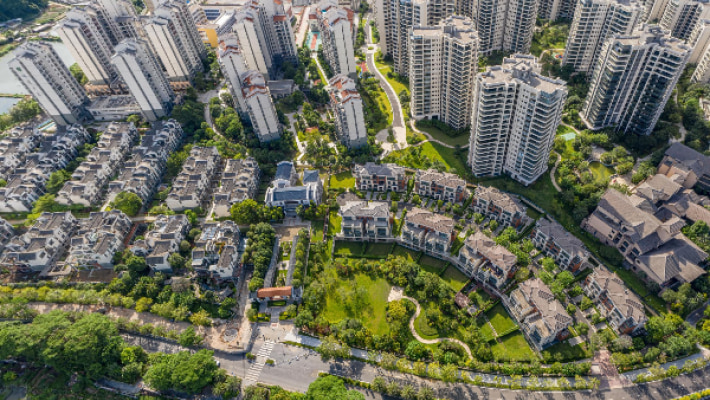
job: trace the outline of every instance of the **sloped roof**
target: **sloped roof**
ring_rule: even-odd
[[[446,216],[423,209],[414,207],[406,214],[405,221],[428,228],[437,232],[445,233],[449,234],[453,233],[455,223],[454,220]]]

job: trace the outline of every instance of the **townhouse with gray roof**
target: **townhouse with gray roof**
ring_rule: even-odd
[[[215,189],[213,197],[213,211],[216,217],[229,217],[232,205],[236,204],[248,199],[254,199],[258,193],[261,171],[257,162],[253,157],[248,157],[244,159],[233,159],[227,160],[220,182],[219,187]]]
[[[643,274],[645,278],[657,283],[661,288],[674,287],[683,283],[690,283],[706,272],[701,267],[709,256],[680,232],[686,224],[682,218],[673,216],[665,220],[658,219],[648,208],[654,206],[646,198],[636,195],[627,196],[613,189],[608,189],[601,198],[596,209],[582,223],[582,227],[592,234],[605,244],[617,248],[633,271]]]
[[[183,140],[184,134],[181,126],[176,120],[156,121],[151,130],[142,136],[140,145],[133,149],[130,159],[125,162],[117,178],[108,183],[108,194],[105,203],[110,203],[120,192],[129,192],[138,195],[144,205],[150,202],[156,189],[160,183],[166,167],[167,160],[170,154],[177,150]]]
[[[496,188],[492,187],[478,186],[475,191],[474,198],[471,205],[475,213],[479,213],[486,217],[495,220],[503,227],[511,226],[519,230],[533,221],[527,216],[526,212],[527,208],[515,197],[509,194],[502,192]]]
[[[43,139],[43,134],[37,128],[30,125],[21,125],[10,129],[4,134],[7,135],[0,140],[0,178],[5,179],[17,168],[21,166],[24,161],[26,155],[33,151]]]
[[[536,248],[552,259],[562,268],[574,273],[580,272],[588,267],[589,252],[583,243],[578,238],[567,231],[558,223],[541,217],[536,223],[531,233],[531,240]]]
[[[64,254],[77,225],[77,220],[70,212],[54,213],[45,212],[40,215],[26,233],[14,237],[7,244],[0,260],[0,265],[5,268],[14,268],[37,272],[51,269]]]
[[[673,143],[666,151],[662,160],[658,167],[658,173],[670,177],[677,175],[677,182],[681,184],[684,188],[691,189],[695,187],[704,192],[710,193],[710,157],[707,156],[681,143]]]
[[[0,217],[0,251],[2,251],[7,243],[16,235],[15,231],[12,225],[5,219]]]
[[[562,304],[558,301],[549,289],[539,278],[533,278],[520,283],[517,288],[510,293],[508,300],[512,316],[516,319],[524,334],[537,350],[541,351],[557,342],[564,340],[569,336],[569,327],[573,321]]]
[[[297,207],[300,206],[308,206],[312,204],[319,205],[322,199],[323,185],[317,170],[304,170],[301,177],[302,185],[295,185],[296,181],[293,177],[297,177],[293,163],[289,161],[281,161],[277,167],[277,173],[271,185],[267,190],[265,200],[266,205],[270,207],[281,207],[286,216],[295,216]]]
[[[406,214],[400,237],[400,243],[407,247],[424,252],[428,254],[439,256],[448,256],[454,236],[454,229],[455,223],[452,218],[423,209],[414,207]]]
[[[517,257],[504,247],[495,243],[495,241],[479,231],[465,239],[464,245],[461,249],[456,260],[460,270],[470,277],[501,290],[513,277],[517,269]]]
[[[220,165],[221,158],[216,147],[196,147],[191,148],[190,155],[183,164],[181,171],[175,179],[171,190],[166,200],[167,206],[172,210],[178,212],[196,208],[202,206],[209,193],[212,180]]]
[[[40,197],[45,194],[44,189],[47,181],[53,172],[65,168],[70,161],[75,158],[78,152],[77,148],[85,143],[90,137],[89,133],[80,125],[71,125],[57,129],[56,133],[44,137],[37,151],[26,155],[22,166],[15,168],[7,178],[7,186],[0,188],[0,212],[28,212],[32,210],[33,203]]]
[[[232,221],[226,220],[224,221],[214,221],[203,224],[200,237],[196,239],[192,252],[192,266],[198,274],[210,276],[215,279],[229,279],[238,276],[240,261],[237,253],[240,234],[239,227]]]
[[[392,239],[392,227],[389,206],[386,202],[349,201],[339,209],[339,213],[342,218],[341,227],[341,232],[337,235],[345,239],[351,239],[361,241],[379,241]]]
[[[138,135],[137,129],[133,123],[113,122],[107,128],[100,138],[96,146],[91,151],[86,158],[72,174],[72,180],[66,182],[57,194],[55,200],[59,205],[80,205],[88,207],[98,204],[102,197],[104,186],[122,165],[125,157]]]
[[[377,164],[369,162],[363,165],[355,165],[353,169],[353,174],[356,179],[356,188],[361,191],[369,191],[386,192],[390,191],[399,192],[404,192],[407,188],[408,179],[406,175],[405,168],[392,163],[384,164]]]
[[[91,212],[88,218],[79,220],[77,229],[70,242],[69,252],[65,261],[65,265],[73,269],[113,268],[113,255],[124,248],[124,242],[132,228],[132,222],[124,213],[118,210],[102,212]]]
[[[614,273],[610,272],[607,268],[601,266],[594,269],[593,273],[587,276],[581,285],[586,295],[594,301],[602,317],[606,319],[619,334],[633,335],[639,333],[643,328],[647,320],[644,306],[640,298],[626,287],[623,281]]]
[[[183,214],[177,214],[175,215],[159,215],[152,224],[152,228],[145,234],[142,240],[136,240],[130,250],[135,254],[145,257],[146,262],[151,269],[155,271],[166,272],[173,272],[168,259],[171,254],[180,252],[180,244],[189,230],[190,224],[188,218]]]
[[[466,182],[457,175],[445,172],[439,172],[433,169],[426,170],[417,170],[415,177],[415,184],[414,191],[421,196],[443,201],[449,203],[455,203],[460,204],[467,200],[470,194],[466,187]]]

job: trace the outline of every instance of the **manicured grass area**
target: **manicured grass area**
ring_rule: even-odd
[[[445,281],[457,292],[461,290],[465,286],[469,279],[455,267],[453,265],[449,265],[449,266],[441,277]]]
[[[391,287],[384,278],[372,278],[364,274],[356,274],[352,279],[344,279],[337,276],[333,270],[333,275],[336,279],[336,287],[326,296],[326,302],[322,316],[331,323],[336,323],[347,317],[359,319],[374,335],[385,335],[390,331],[386,319],[386,303]],[[352,296],[347,296],[356,288],[366,288],[367,294],[364,307],[359,308],[354,304]]]
[[[335,189],[342,188],[346,189],[355,187],[355,183],[356,181],[351,172],[347,171],[347,172],[338,173],[330,176],[329,187]]]
[[[334,252],[335,256],[347,257],[349,256],[362,254],[363,246],[362,242],[335,241]]]
[[[430,267],[439,271],[440,272],[446,265],[446,261],[441,260],[427,255],[423,255],[419,261],[420,265]]]
[[[489,342],[495,339],[495,338],[493,334],[492,329],[489,324],[484,324],[480,329],[480,333],[483,339],[487,342]]]
[[[549,353],[554,361],[567,362],[588,358],[592,357],[593,353],[587,349],[584,343],[575,346],[571,346],[566,342],[555,344],[544,351]],[[560,357],[556,355],[560,353]]]
[[[342,217],[335,211],[330,211],[329,218],[328,233],[331,237],[334,236],[341,231],[341,227]]]
[[[558,125],[556,132],[556,135],[563,135],[569,133],[575,133],[573,129],[565,125],[560,125],[562,124]]]
[[[614,169],[603,165],[599,162],[595,161],[590,163],[589,168],[595,180],[598,181],[609,182],[611,176],[615,173]]]
[[[408,259],[413,261],[418,259],[419,257],[419,253],[408,249],[402,246],[398,245],[396,245],[393,252],[391,253],[395,256],[402,256]]]
[[[458,157],[455,153],[455,149],[445,147],[436,143],[426,142],[417,147],[413,146],[406,149],[395,151],[389,154],[384,161],[389,162],[394,162],[402,166],[421,169],[427,167],[426,159],[430,162],[439,161],[446,165],[450,172],[462,172],[467,171],[464,159],[466,157]]]
[[[510,332],[518,326],[513,320],[505,309],[500,303],[495,306],[486,313],[486,314],[496,332],[500,335],[504,335]]]
[[[439,337],[438,332],[435,327],[432,327],[427,324],[427,319],[423,312],[417,317],[414,323],[415,331],[424,339],[434,339]]]
[[[419,127],[418,125],[417,129],[428,133],[435,139],[443,142],[453,146],[457,145],[464,146],[469,143],[469,135],[464,134],[454,137],[447,135],[435,127]]]
[[[390,253],[392,245],[387,243],[369,243],[366,248],[365,253],[370,256],[377,256],[382,258],[386,258]]]
[[[319,242],[323,240],[324,233],[323,232],[324,225],[323,220],[315,220],[311,222],[312,237],[311,241],[314,242]]]
[[[390,85],[391,85],[395,92],[395,94],[399,96],[399,94],[403,89],[409,96],[410,92],[408,87],[404,84],[400,82],[393,78],[388,77],[388,72],[392,71],[391,65],[379,62],[376,61],[376,65],[378,69],[382,74]]]
[[[433,148],[433,152],[438,155],[449,168],[458,172],[463,172],[468,170],[465,163],[465,156],[462,158],[455,154],[455,149],[445,147],[439,144],[435,143],[426,143],[422,147],[429,145]]]
[[[537,359],[537,355],[532,350],[521,332],[516,332],[502,338],[502,343],[495,343],[491,348],[495,359],[503,359],[513,361],[523,361]]]

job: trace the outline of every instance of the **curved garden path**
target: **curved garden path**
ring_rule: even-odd
[[[416,126],[414,120],[410,120],[410,126],[414,132],[422,134],[429,139],[420,142],[412,146],[416,146],[428,142],[434,142],[441,145],[445,147],[454,149],[455,146],[446,143],[437,139],[433,138],[433,136],[427,132],[419,130]],[[460,146],[460,148],[464,149],[470,147],[467,143],[466,145]]]
[[[414,327],[414,322],[419,315],[421,311],[421,307],[417,300],[413,298],[407,296],[403,296],[400,298],[406,299],[414,303],[416,307],[416,311],[409,321],[410,330],[414,337],[419,341],[426,344],[433,344],[444,341],[448,341],[456,343],[463,347],[470,358],[473,359],[472,353],[468,345],[457,339],[449,338],[423,339],[416,331]]]
[[[556,171],[560,163],[562,158],[560,154],[557,154],[557,160],[554,165],[550,172],[550,178],[553,185],[557,191],[561,193],[562,191],[561,187],[560,187],[556,181],[555,176]]]

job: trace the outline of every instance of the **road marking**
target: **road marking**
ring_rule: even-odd
[[[275,342],[270,340],[264,343],[259,349],[256,354],[256,358],[245,375],[244,384],[246,386],[250,386],[256,384],[261,373],[269,356],[273,350]]]

